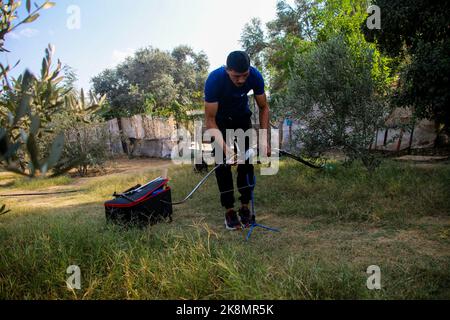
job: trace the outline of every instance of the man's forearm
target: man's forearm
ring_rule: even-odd
[[[259,114],[260,128],[262,129],[266,129],[266,131],[269,127],[269,107],[265,107],[261,109]]]
[[[212,135],[217,146],[222,146],[223,151],[226,155],[226,145],[222,134],[219,129],[215,120],[216,119],[207,119],[206,124],[206,126],[207,130],[214,129],[212,133]]]
[[[259,118],[260,122],[260,139],[261,147],[264,149],[260,150],[269,157],[271,153],[271,145],[270,138],[269,123],[270,113],[269,108],[267,104],[264,105],[264,106],[260,108]]]

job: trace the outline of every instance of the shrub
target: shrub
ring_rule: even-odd
[[[349,160],[360,159],[370,172],[380,163],[368,149],[377,128],[383,128],[384,120],[388,113],[388,106],[384,98],[385,85],[382,61],[372,47],[363,42],[350,44],[342,37],[338,36],[328,41],[318,45],[313,49],[296,57],[291,79],[289,83],[287,103],[293,115],[302,120],[305,126],[298,133],[298,138],[304,145],[305,151],[310,155],[316,156],[332,148],[342,148]]]

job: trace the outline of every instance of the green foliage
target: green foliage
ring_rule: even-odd
[[[63,151],[64,139],[64,134],[55,132],[55,124],[53,120],[55,116],[66,110],[73,116],[73,120],[88,122],[91,115],[98,111],[105,98],[98,99],[91,94],[89,106],[85,101],[83,89],[78,99],[74,90],[60,84],[65,79],[61,74],[61,64],[59,60],[56,67],[52,68],[52,58],[53,50],[50,46],[46,49],[39,78],[27,72],[12,81],[12,87],[4,86],[3,95],[0,100],[0,111],[3,119],[10,119],[1,123],[4,134],[2,138],[6,147],[2,153],[1,162],[3,160],[5,169],[34,177],[38,173],[44,175],[56,164]]]
[[[246,24],[243,31],[241,35],[241,43],[250,57],[254,66],[256,66],[259,70],[263,71],[264,65],[263,57],[262,53],[267,46],[264,33],[262,26],[261,20],[258,18],[253,18],[250,23]]]
[[[317,27],[315,23],[315,10],[313,9],[320,7],[320,3],[324,1],[300,0],[294,0],[292,6],[287,1],[281,0],[277,2],[276,9],[276,14],[277,18],[267,24],[269,31],[269,35],[271,39],[281,39],[287,36],[294,36],[304,40],[312,41],[315,39],[317,31]]]
[[[103,108],[107,96],[98,97],[94,95],[92,91],[89,91],[89,101],[87,101],[83,89],[81,89],[79,96],[73,91],[72,91],[64,97],[65,101],[65,110],[74,118],[73,121],[77,122],[90,123],[95,120],[98,120]]]
[[[203,102],[202,97],[203,86],[206,79],[209,63],[206,55],[202,52],[196,54],[189,46],[177,46],[171,53],[150,47],[138,50],[134,55],[115,68],[106,70],[92,79],[95,93],[107,96],[106,101],[109,106],[110,110],[103,115],[106,119],[118,117],[128,117],[138,114],[146,113],[173,116],[177,119],[182,119],[185,115],[185,111],[200,108]]]
[[[309,128],[302,128],[298,138],[304,139],[309,153],[317,156],[327,148],[334,146],[345,147],[348,157],[364,159],[369,169],[376,164],[365,149],[369,146],[377,127],[381,127],[387,111],[386,99],[395,77],[391,59],[384,56],[377,50],[375,45],[367,42],[362,32],[361,25],[367,17],[367,0],[331,0],[327,1],[297,0],[289,3],[282,0],[277,2],[277,18],[267,24],[267,37],[264,33],[260,21],[255,19],[244,28],[241,39],[244,49],[263,62],[269,76],[270,102],[273,120],[277,120],[292,117],[305,121]],[[346,129],[352,133],[347,135]]]
[[[81,119],[86,122],[89,116],[98,110],[104,101],[104,97],[99,100],[91,94],[89,107],[85,101],[83,90],[78,97],[73,88],[76,78],[76,73],[69,67],[62,68],[60,60],[53,66],[53,55],[54,49],[50,44],[45,50],[45,55],[42,61],[40,73],[38,77],[26,71],[16,79],[9,79],[8,74],[10,67],[1,65],[2,72],[1,76],[0,103],[0,164],[4,169],[32,177],[45,174],[56,165],[63,151],[64,137],[63,132],[55,132],[55,125],[52,118],[67,109],[77,119]],[[55,3],[47,1],[40,6],[36,5],[36,10],[32,12],[27,0],[26,7],[29,16],[13,27],[12,23],[17,17],[16,11],[21,3],[10,1],[2,9],[2,16],[1,33],[2,37],[13,30],[22,23],[32,22],[39,16],[38,11],[52,7]]]
[[[135,92],[130,92],[130,86],[123,78],[115,68],[114,70],[108,69],[92,79],[93,87],[95,93],[107,96],[106,103],[109,109],[103,116],[107,119],[110,119],[116,117],[124,117],[131,116],[134,109],[136,112],[140,112],[136,103],[136,97]]]
[[[313,10],[314,24],[317,29],[316,42],[324,42],[337,35],[344,36],[349,43],[362,41],[364,38],[360,25],[366,22],[367,15],[366,11],[368,6],[368,0],[328,0],[326,1],[321,1],[321,6],[315,6]]]
[[[28,121],[30,126],[30,130],[28,134],[23,130],[19,133],[26,142],[26,148],[29,153],[32,160],[30,164],[30,175],[34,176],[36,168],[38,168],[45,173],[53,163],[53,159],[59,155],[61,140],[60,138],[55,139],[50,155],[52,157],[43,161],[42,168],[38,158],[35,135],[38,133],[41,123],[40,118],[36,115],[32,115],[30,107],[31,96],[28,90],[33,89],[30,85],[32,76],[27,72],[15,82],[16,86],[22,94],[22,96],[15,96],[13,89],[8,78],[8,74],[10,70],[18,65],[20,60],[13,66],[0,64],[0,114],[2,117],[0,119],[0,165],[6,169],[20,174],[24,174],[23,165],[20,169],[15,166],[11,166],[11,162],[16,158],[17,153],[23,142],[18,141],[19,135],[17,131],[20,127],[20,123],[23,117],[28,116]],[[21,5],[21,1],[10,0],[4,3],[0,1],[0,52],[9,52],[5,47],[5,36],[21,25],[35,21],[39,16],[39,11],[53,7],[55,2],[46,1],[40,6],[35,3],[36,10],[31,11],[31,0],[26,0],[26,6],[27,16],[21,21],[15,24],[14,23],[18,18],[17,11]],[[5,204],[0,207],[0,215],[7,213],[11,210],[5,210]],[[15,137],[10,137],[15,134]]]
[[[55,165],[53,172],[53,176],[57,176],[66,172],[72,168],[76,168],[80,176],[85,176],[90,169],[97,168],[102,169],[105,162],[109,157],[109,152],[108,147],[110,139],[108,128],[105,123],[101,121],[101,115],[105,108],[104,107],[105,96],[98,98],[90,91],[86,98],[83,88],[78,94],[73,88],[64,98],[65,103],[62,112],[52,118],[52,131],[48,135],[51,139],[55,132],[63,132],[65,141],[64,147],[60,158]],[[43,144],[44,153],[48,149],[48,145]]]
[[[107,127],[105,123],[93,122],[86,123],[79,121],[73,115],[66,117],[64,122],[60,121],[60,125],[64,128],[65,143],[60,160],[55,165],[55,175],[66,172],[74,166],[80,176],[86,176],[89,170],[96,169],[103,169],[105,163],[109,158],[109,151],[108,147],[110,139],[110,135]]]
[[[450,3],[446,1],[440,1],[432,2],[424,0],[418,0],[413,3],[397,0],[378,0],[373,2],[382,9],[382,26],[380,30],[370,30],[364,28],[367,39],[376,43],[379,48],[397,61],[400,72],[400,78],[394,101],[398,106],[414,108],[417,118],[432,118],[450,134],[450,82],[449,78],[450,70],[450,30],[447,25],[450,20]]]
[[[262,68],[265,72],[270,88],[271,108],[274,118],[284,117],[286,105],[284,99],[287,93],[287,85],[291,76],[294,60],[297,55],[311,50],[317,45],[337,36],[342,36],[350,46],[365,42],[360,26],[366,15],[367,2],[363,0],[332,0],[328,1],[296,0],[291,3],[282,0],[277,2],[276,19],[267,24],[267,36],[264,32],[260,20],[254,19],[244,27],[241,38],[241,42],[244,50],[248,51],[255,64],[263,64]],[[385,58],[381,57],[385,68],[387,65]]]
[[[288,104],[292,113],[296,118],[301,119],[305,127],[298,133],[300,141],[305,144],[304,150],[310,154],[317,156],[331,148],[342,148],[350,160],[361,159],[369,170],[373,170],[378,163],[368,149],[377,128],[383,127],[384,120],[389,110],[384,100],[385,90],[384,81],[376,82],[372,75],[375,59],[373,50],[370,46],[363,43],[357,48],[351,48],[342,37],[336,37],[318,45],[310,52],[297,56],[288,89]]]
[[[43,60],[40,80],[27,71],[17,79],[13,79],[12,86],[4,85],[0,105],[0,113],[3,119],[10,119],[1,121],[1,125],[4,135],[1,137],[6,147],[1,153],[0,161],[4,162],[6,169],[19,173],[35,176],[38,171],[44,174],[54,165],[55,161],[61,154],[63,139],[61,135],[57,136],[53,142],[48,157],[44,158],[39,155],[38,142],[50,122],[53,115],[58,112],[63,104],[64,93],[57,85],[62,79],[58,77],[61,67],[60,61],[55,69],[51,69],[52,47],[46,48],[46,56]],[[22,146],[26,150],[19,150]],[[25,174],[25,168],[29,170]]]
[[[10,33],[20,26],[24,24],[33,22],[40,16],[39,11],[53,7],[55,3],[47,0],[41,5],[37,5],[35,2],[35,10],[31,12],[31,0],[26,0],[26,8],[27,16],[21,21],[15,24],[13,22],[18,19],[17,12],[21,5],[22,1],[9,0],[4,3],[1,0],[0,13],[0,52],[8,51],[4,46],[4,41],[6,34]],[[3,76],[6,77],[6,68],[2,65]]]

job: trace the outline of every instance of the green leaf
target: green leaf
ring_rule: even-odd
[[[106,94],[102,96],[99,101],[98,103],[101,107],[103,105],[106,99]]]
[[[25,70],[24,74],[19,77],[19,78],[21,81],[21,88],[22,92],[27,92],[31,84],[33,77],[33,75],[27,70]]]
[[[37,13],[33,15],[26,18],[23,22],[24,23],[30,23],[36,20],[39,16],[39,14]]]
[[[63,150],[64,144],[64,134],[60,133],[55,139],[52,144],[49,156],[46,162],[47,168],[47,169],[51,169],[57,163],[61,156]]]
[[[34,176],[35,167],[36,168],[40,168],[38,157],[38,148],[36,142],[35,136],[34,135],[30,133],[28,137],[26,145],[27,147],[28,152],[30,156],[32,167],[31,166],[32,176]]]
[[[18,60],[12,68],[13,70],[16,66],[17,68],[17,66],[20,62],[22,60]]]
[[[43,4],[42,8],[44,9],[48,9],[53,7],[57,4],[54,2],[47,2]]]
[[[21,145],[21,143],[19,142],[17,142],[12,145],[13,146],[8,146],[6,153],[0,156],[0,159],[4,159],[8,161],[16,154],[18,150]]]
[[[7,131],[3,128],[0,128],[0,161],[7,160],[5,161],[9,161],[8,153],[10,149],[9,146],[7,135]]]
[[[42,80],[46,81],[45,80],[47,79],[48,71],[48,66],[49,68],[48,62],[46,58],[43,58],[42,62],[41,71],[41,76]]]
[[[54,54],[55,52],[55,46],[53,44],[49,43],[48,46],[48,53],[49,61]]]
[[[41,123],[40,119],[38,115],[32,115],[31,118],[31,122],[30,133],[34,135],[37,135],[38,131],[40,127]]]
[[[7,131],[5,130],[7,129],[1,128],[0,129],[0,141],[2,140],[4,136],[6,136]]]
[[[64,80],[64,76],[60,76],[62,77],[58,77],[54,79],[53,78],[53,83],[54,85],[58,84],[62,81]]]
[[[29,113],[30,109],[30,103],[31,97],[27,94],[22,97],[21,101],[17,106],[15,112],[15,117],[13,123],[13,124],[17,124],[18,121],[27,114]]]
[[[26,8],[28,13],[32,12],[31,11],[31,0],[27,0],[26,3]]]
[[[98,110],[101,107],[97,104],[94,104],[85,109],[86,112],[92,113]]]

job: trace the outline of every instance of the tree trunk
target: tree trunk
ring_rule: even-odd
[[[386,147],[387,144],[388,132],[389,129],[386,129],[385,133],[384,138],[383,146]]]
[[[283,129],[284,119],[280,121],[279,128],[279,148],[282,149],[283,149],[283,144],[284,140],[283,142],[284,134]]]
[[[399,152],[401,147],[402,140],[403,138],[404,130],[402,127],[400,134],[397,146],[397,152]]]
[[[410,137],[408,150],[408,154],[411,154],[412,146],[414,132],[415,126],[415,124],[413,124],[411,131]]]

